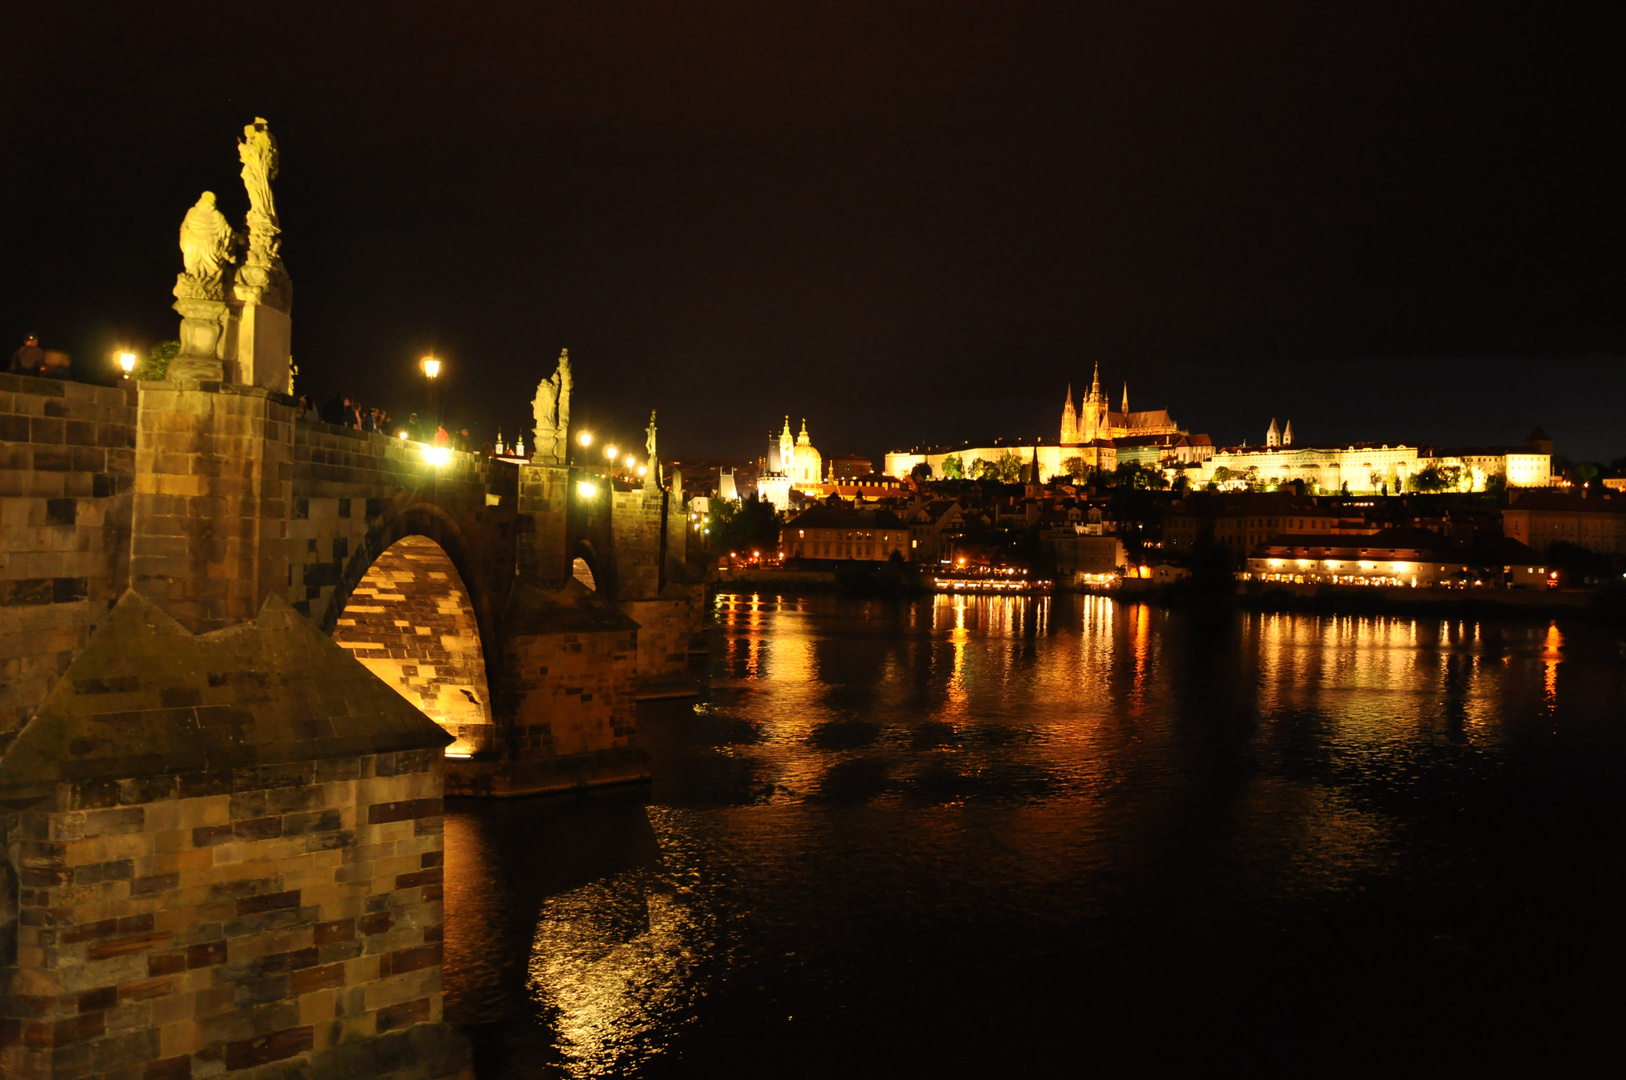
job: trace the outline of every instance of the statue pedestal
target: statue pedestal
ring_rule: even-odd
[[[222,362],[198,357],[177,357],[167,382],[144,382],[140,388],[136,443],[130,574],[132,587],[158,604],[194,634],[216,630],[254,617],[268,596],[287,593],[290,561],[287,523],[292,513],[292,471],[295,404],[263,389],[230,386],[218,377],[195,380],[176,371],[177,365],[197,373],[212,363],[217,373]]]
[[[182,295],[176,300],[173,307],[182,317],[180,332],[180,354],[171,362],[167,377],[172,380],[190,382],[219,382],[225,379],[223,340],[227,326],[232,320],[230,305],[224,300]],[[184,274],[182,282],[177,284],[177,292],[181,292],[186,282]]]
[[[237,328],[236,341],[237,377],[241,383],[287,394],[290,390],[291,336],[291,319],[288,314],[268,305],[259,303],[246,303],[242,305]]]

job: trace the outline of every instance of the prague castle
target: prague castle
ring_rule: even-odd
[[[1124,386],[1121,411],[1109,412],[1107,396],[1101,389],[1097,363],[1090,391],[1083,395],[1075,411],[1070,384],[1062,416],[1059,443],[1063,446],[1084,446],[1096,441],[1184,435],[1165,409],[1137,412],[1129,412],[1127,382]]]
[[[966,477],[975,475],[978,461],[997,463],[1015,454],[1030,471],[1036,463],[1040,478],[1114,470],[1120,462],[1154,465],[1166,457],[1198,461],[1213,451],[1207,436],[1187,436],[1165,409],[1129,412],[1127,382],[1124,387],[1121,410],[1112,411],[1101,385],[1097,363],[1090,388],[1075,404],[1070,384],[1067,389],[1059,436],[1054,442],[1041,438],[1031,442],[995,440],[994,445],[926,448],[886,454],[886,473],[904,478],[920,463],[930,466],[935,477],[944,477],[957,467]]]

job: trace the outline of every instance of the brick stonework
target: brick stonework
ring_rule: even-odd
[[[21,724],[67,668],[127,584],[137,397],[135,389],[101,387],[0,373],[0,733]]]
[[[458,1075],[465,1051],[441,1019],[442,809],[441,747],[447,737],[278,599],[249,624],[197,638],[132,592],[123,599],[0,762],[0,833],[18,904],[4,936],[15,943],[0,979],[0,1075],[43,1078],[377,1076],[426,1078]]]
[[[290,569],[286,523],[293,489],[293,430],[297,408],[291,398],[258,388],[204,384],[202,391],[168,383],[151,383],[141,388],[136,450],[135,504],[131,550],[131,585],[196,633],[214,630],[252,618],[266,597],[285,592]]]

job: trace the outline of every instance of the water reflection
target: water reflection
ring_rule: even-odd
[[[631,1071],[669,1047],[671,1031],[680,1028],[706,987],[708,953],[716,944],[715,916],[706,900],[696,869],[683,865],[684,845],[666,828],[671,812],[652,807],[650,814],[664,856],[659,866],[622,872],[545,900],[538,914],[528,967],[529,989],[542,1014],[551,1018],[563,1073],[579,1078]]]
[[[1441,1023],[1440,999],[1485,1016],[1505,1007],[1490,975],[1515,959],[1563,955],[1570,967],[1603,964],[1619,950],[1577,953],[1542,936],[1575,920],[1573,895],[1614,896],[1626,840],[1610,794],[1625,763],[1626,646],[1605,631],[1434,619],[1176,612],[1099,597],[945,597],[905,605],[831,598],[718,597],[705,699],[641,705],[639,739],[655,758],[653,787],[636,798],[461,807],[448,818],[448,1016],[476,1027],[485,1077],[738,1071],[746,1060],[779,1074],[1070,1067],[1079,1040],[1103,1047],[1143,1023],[1151,1002],[1161,1022],[1234,1033],[1268,1013],[1276,1024],[1351,1040],[1407,1023]],[[1437,971],[1429,943],[1439,938],[1481,959]],[[897,1046],[901,1059],[844,1057],[855,1046]],[[1576,1016],[1614,999],[1580,1002],[1554,993]]]

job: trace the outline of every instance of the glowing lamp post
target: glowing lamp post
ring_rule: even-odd
[[[438,429],[440,421],[435,392],[436,381],[442,366],[441,361],[431,355],[427,355],[419,362],[428,382],[428,388],[429,410]]]
[[[137,358],[132,352],[122,352],[118,354],[117,360],[124,373],[123,377],[126,379],[130,378],[135,367]]]

